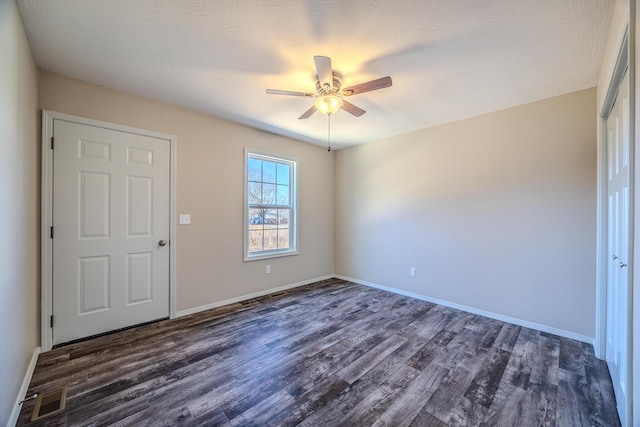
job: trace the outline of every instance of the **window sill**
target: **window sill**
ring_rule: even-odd
[[[289,256],[298,255],[299,252],[296,250],[297,251],[278,252],[262,254],[262,255],[249,256],[245,255],[244,260],[245,262],[261,260],[274,258],[285,257]]]

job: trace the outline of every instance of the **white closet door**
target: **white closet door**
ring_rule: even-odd
[[[161,139],[56,119],[54,123],[55,148],[53,154],[53,345],[169,316],[169,274],[170,184],[170,141]]]
[[[628,275],[629,197],[629,104],[628,75],[625,76],[619,88],[616,100],[607,121],[608,222],[608,255],[609,259],[607,287],[606,358],[612,379],[622,425],[626,425],[627,413],[627,402],[629,371],[628,361],[629,339],[629,323],[628,296],[629,288]]]

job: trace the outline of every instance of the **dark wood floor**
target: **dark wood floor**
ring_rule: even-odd
[[[168,320],[58,348],[40,356],[28,393],[43,393],[64,385],[69,386],[65,412],[29,424],[34,401],[25,403],[17,425],[46,426],[68,425],[233,426],[562,426],[619,426],[610,378],[604,362],[597,360],[590,345],[340,280],[335,279],[174,320]]]

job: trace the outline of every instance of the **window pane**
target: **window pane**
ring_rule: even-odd
[[[276,163],[267,161],[263,161],[263,172],[262,181],[264,182],[271,183],[275,183],[276,181]]]
[[[279,227],[280,229],[285,228],[285,229],[289,227],[290,217],[290,210],[288,209],[279,209],[278,212],[278,221]]]
[[[266,210],[266,211],[264,219],[264,228],[267,229],[276,229],[277,227],[277,212],[278,211],[269,209],[270,210]]]
[[[276,204],[276,184],[266,184],[266,183],[262,185],[262,197],[261,204],[272,205]]]
[[[287,229],[279,229],[278,232],[278,248],[280,249],[289,248],[289,230]]]
[[[250,230],[249,233],[249,252],[253,252],[262,251],[263,249],[262,243],[263,243],[263,230]]]
[[[247,187],[248,203],[251,204],[262,204],[262,184],[258,182],[249,182]]]
[[[249,210],[249,217],[252,217],[259,216],[261,210],[258,208],[252,208],[250,209]]]
[[[254,158],[248,158],[248,181],[261,181],[262,171],[262,161]]]
[[[289,186],[287,185],[277,185],[277,204],[282,205],[289,205]]]
[[[277,166],[277,184],[282,184],[289,185],[290,183],[290,176],[289,178],[290,170],[290,166],[286,164],[278,163]]]
[[[277,230],[273,229],[275,230],[265,230],[264,233],[264,239],[263,244],[264,250],[270,250],[277,249]]]
[[[248,222],[249,230],[262,229],[262,225],[264,222],[264,217],[267,210],[261,209],[249,209],[249,215]]]

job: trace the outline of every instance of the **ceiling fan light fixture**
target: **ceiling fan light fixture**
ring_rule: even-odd
[[[329,94],[327,95],[323,95],[317,98],[315,102],[316,108],[323,113],[329,115],[333,114],[339,110],[343,105],[344,103],[341,97],[333,94]]]

